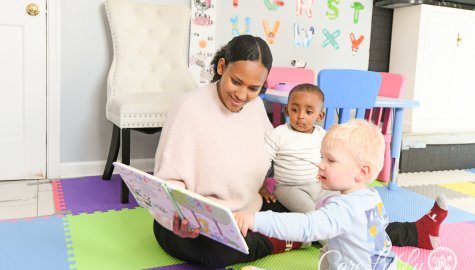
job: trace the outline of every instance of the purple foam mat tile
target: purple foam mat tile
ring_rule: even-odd
[[[466,221],[464,222],[472,225],[475,226],[475,220],[471,221]]]
[[[156,268],[149,268],[145,270],[226,270],[226,268],[212,268],[212,269],[207,267],[194,264],[186,263],[182,263],[184,264],[179,264],[164,266]],[[227,268],[229,270],[233,268]]]
[[[61,184],[65,205],[65,210],[70,212],[74,215],[82,213],[92,213],[97,211],[120,210],[126,208],[134,208],[138,206],[136,201],[130,193],[129,196],[129,203],[123,205],[120,201],[121,180],[120,175],[113,175],[111,180],[106,181],[102,180],[101,176],[93,176],[61,180]]]

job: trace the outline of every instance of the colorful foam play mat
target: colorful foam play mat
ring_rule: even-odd
[[[117,174],[109,181],[104,181],[99,177],[87,177],[52,181],[54,199],[56,210],[54,215],[14,220],[0,220],[0,269],[77,269],[81,270],[108,269],[136,269],[188,270],[206,269],[201,266],[187,263],[169,256],[156,242],[152,227],[153,220],[147,211],[137,205],[136,201],[131,196],[128,204],[121,204],[119,200],[120,186],[120,179]],[[414,221],[425,214],[433,205],[435,197],[441,193],[445,193],[449,207],[449,214],[440,230],[439,248],[432,250],[427,250],[410,247],[393,247],[398,256],[397,269],[475,269],[475,173],[474,169],[444,172],[400,174],[398,179],[399,189],[392,191],[387,189],[384,183],[375,182],[371,185],[380,193],[391,221]],[[320,255],[319,245],[315,244],[310,248],[294,250],[271,256],[249,263],[229,266],[222,269],[317,269]]]

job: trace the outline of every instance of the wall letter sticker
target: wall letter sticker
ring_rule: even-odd
[[[315,34],[315,30],[313,26],[310,26],[306,31],[303,27],[299,27],[299,23],[295,23],[294,26],[294,43],[296,47],[299,47],[308,48]]]
[[[312,18],[312,11],[311,7],[313,2],[313,0],[307,0],[307,3],[305,3],[305,0],[297,0],[297,4],[296,15],[297,16],[301,15],[302,11],[302,9],[305,9],[308,18]]]
[[[284,1],[272,1],[271,3],[271,0],[263,0],[264,4],[268,10],[272,11],[276,11],[277,10],[282,6],[284,6]]]
[[[330,43],[335,49],[339,49],[339,45],[336,40],[336,39],[340,34],[340,30],[337,30],[332,33],[331,33],[325,28],[322,30],[323,34],[326,38],[324,42],[322,42],[321,46],[324,47],[328,46]]]
[[[364,36],[362,35],[360,35],[358,39],[356,39],[354,33],[350,33],[350,37],[352,45],[352,54],[355,55],[358,51],[360,45],[363,41],[364,40]]]
[[[272,31],[270,31],[268,22],[267,20],[263,20],[263,24],[264,30],[266,37],[266,39],[269,44],[273,44],[275,40],[276,36],[280,26],[280,21],[278,20],[274,23]]]
[[[358,24],[359,18],[359,12],[364,9],[364,5],[362,3],[358,2],[353,2],[351,6],[355,11],[354,12],[353,22],[354,24]]]
[[[336,19],[339,15],[339,10],[337,6],[341,2],[338,0],[328,0],[327,3],[329,11],[326,12],[326,15],[328,19],[332,20]]]
[[[242,34],[250,34],[250,30],[251,18],[249,17],[245,17],[245,24],[244,31],[240,31],[239,29],[239,25],[238,24],[239,20],[238,16],[234,16],[230,18],[230,20],[232,24],[232,32],[233,36],[238,36]]]
[[[273,50],[276,62],[290,64],[292,60],[303,62],[306,67],[311,68],[318,72],[322,68],[331,67],[336,60],[341,64],[343,68],[356,67],[367,70],[369,57],[369,45],[371,33],[371,13],[374,8],[371,1],[353,0],[349,1],[337,0],[271,0],[246,1],[240,0],[188,0],[192,10],[191,16],[189,64],[194,76],[195,80],[201,84],[209,80],[212,72],[209,68],[209,64],[215,51],[223,43],[238,35],[247,34],[259,36],[265,40]],[[332,57],[320,57],[330,52]],[[210,41],[211,36],[214,40]]]

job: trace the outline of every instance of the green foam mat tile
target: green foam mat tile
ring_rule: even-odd
[[[387,184],[389,183],[385,182],[382,182],[378,180],[375,180],[371,183],[367,185],[370,187],[387,187]]]
[[[142,269],[177,264],[183,262],[170,256],[164,251],[160,247],[156,241],[153,232],[153,219],[145,209],[141,208],[125,209],[119,211],[97,212],[92,214],[68,215],[67,218],[69,223],[71,236],[71,245],[74,252],[75,268],[79,270],[108,269]]]
[[[398,259],[396,263],[396,269],[399,270],[414,270],[415,268],[411,265],[399,259]]]
[[[232,269],[240,269],[245,266],[254,266],[265,269],[279,270],[298,269],[317,269],[319,257],[320,250],[315,247],[309,247],[311,248],[294,250],[287,252],[268,256],[252,262],[243,264],[237,264],[232,266]]]
[[[152,218],[146,210],[141,208],[125,209],[119,211],[97,212],[90,214],[70,215],[65,217],[69,225],[71,240],[70,248],[74,254],[71,267],[80,270],[85,269],[89,270],[100,269],[139,269],[156,268],[184,263],[170,256],[160,248],[155,239],[152,226],[153,222]],[[320,251],[316,246],[312,247],[269,256],[253,262],[233,265],[231,269],[240,269],[245,266],[254,266],[266,269],[278,270],[297,269],[317,269]],[[399,260],[397,269],[413,269]]]
[[[246,266],[253,266],[268,270],[278,270],[301,269],[313,269],[317,270],[319,262],[320,254],[320,249],[312,246],[311,248],[305,249],[293,250],[289,252],[273,255],[271,255],[253,262],[242,264],[238,264],[231,266],[233,270],[240,269]],[[411,270],[414,269],[411,265],[404,262],[399,259],[396,263],[396,268],[399,269]]]

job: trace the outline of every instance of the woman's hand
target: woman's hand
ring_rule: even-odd
[[[264,185],[260,188],[259,193],[264,200],[266,200],[267,203],[270,203],[272,201],[274,204],[277,200],[274,194],[270,192],[269,191],[265,185]]]
[[[176,214],[174,215],[173,224],[173,231],[174,233],[182,238],[195,238],[199,236],[200,232],[199,228],[196,228],[192,230],[189,230],[188,225],[189,227],[189,221],[185,219],[181,220],[179,216]]]
[[[241,231],[241,232],[244,237],[246,236],[248,231],[253,229],[255,220],[255,213],[251,212],[246,212],[242,211],[242,212],[233,213],[236,220],[238,226]]]

